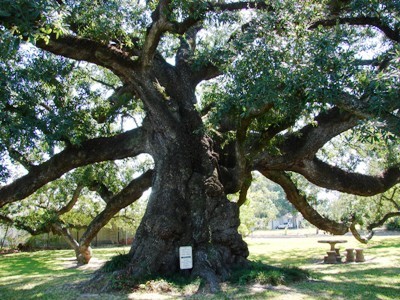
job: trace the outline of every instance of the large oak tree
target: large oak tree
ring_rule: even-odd
[[[93,225],[93,233],[115,212],[137,199],[146,188],[152,188],[149,203],[130,252],[131,259],[125,273],[137,278],[150,273],[173,273],[179,271],[178,247],[193,246],[194,265],[191,274],[203,277],[217,290],[219,280],[227,277],[232,266],[245,263],[248,255],[247,245],[238,233],[239,211],[251,182],[251,171],[257,171],[283,188],[289,201],[312,224],[334,234],[343,234],[351,230],[356,233],[354,215],[341,222],[328,219],[316,211],[297,185],[292,174],[299,174],[317,186],[355,195],[369,196],[384,192],[400,182],[400,171],[396,158],[376,175],[345,168],[324,156],[321,150],[328,142],[345,132],[352,131],[355,144],[360,131],[367,139],[380,135],[390,148],[398,152],[399,120],[399,18],[400,4],[396,1],[283,1],[216,1],[52,0],[0,0],[0,27],[2,39],[0,132],[2,160],[1,174],[5,183],[0,190],[0,207],[25,199],[45,185],[80,167],[107,161],[127,159],[146,153],[154,159],[154,169],[129,183],[107,202],[106,210]],[[116,124],[140,111],[144,118],[132,130]],[[8,165],[10,161],[26,167],[26,174],[10,181]],[[239,202],[230,202],[226,195],[239,192]],[[88,252],[88,245],[83,245],[81,252]]]

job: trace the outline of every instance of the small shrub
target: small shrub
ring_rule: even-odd
[[[391,220],[386,224],[386,227],[389,231],[390,230],[400,231],[400,218],[398,217],[396,218],[395,218]]]
[[[129,263],[131,258],[129,254],[121,253],[111,258],[111,260],[107,261],[101,269],[102,272],[106,273],[110,273],[112,272],[121,270],[125,268]]]
[[[282,268],[274,267],[263,264],[259,262],[251,262],[248,268],[243,268],[235,270],[232,275],[230,279],[230,283],[236,283],[240,285],[244,285],[249,284],[256,283],[264,285],[275,285],[286,284],[299,281],[307,280],[309,277],[309,273],[305,271],[298,268]]]
[[[30,251],[48,249],[67,249],[71,248],[68,245],[61,236],[54,235],[50,234],[39,234],[41,235],[30,236],[24,245],[24,248]]]

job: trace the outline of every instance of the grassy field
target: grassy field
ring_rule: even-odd
[[[162,281],[144,283],[140,289],[132,293],[98,294],[85,294],[76,289],[75,285],[89,278],[92,273],[105,261],[115,254],[127,252],[129,248],[117,248],[95,249],[95,257],[88,266],[76,267],[72,251],[65,250],[59,251],[41,251],[30,253],[19,253],[0,256],[0,299],[157,299],[174,299],[178,298],[205,299],[361,299],[400,299],[400,235],[378,236],[367,246],[358,244],[351,236],[339,237],[349,242],[340,245],[342,249],[350,247],[364,247],[366,262],[345,264],[327,265],[321,263],[324,254],[328,249],[328,244],[318,244],[318,240],[331,238],[328,236],[307,234],[290,230],[286,235],[276,235],[276,232],[260,232],[247,239],[251,254],[250,259],[277,266],[296,266],[309,271],[312,276],[309,280],[287,286],[273,286],[257,284],[247,285],[224,284],[222,293],[212,296],[198,292],[198,281],[182,287]]]

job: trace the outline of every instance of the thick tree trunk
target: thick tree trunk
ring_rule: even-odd
[[[245,263],[248,255],[248,249],[237,229],[239,225],[239,211],[236,203],[231,203],[225,196],[223,187],[220,182],[210,142],[206,137],[193,136],[191,142],[181,143],[170,143],[163,141],[159,144],[156,160],[156,174],[152,188],[152,192],[146,212],[143,218],[130,252],[132,257],[128,272],[135,277],[139,277],[150,274],[169,274],[179,272],[179,246],[192,246],[193,252],[193,264],[192,275],[204,278],[209,284],[212,291],[218,290],[220,280],[227,278],[232,266]]]

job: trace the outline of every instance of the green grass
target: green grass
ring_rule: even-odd
[[[0,256],[0,299],[75,299],[80,293],[72,290],[67,293],[63,290],[62,285],[68,282],[74,283],[82,280],[87,277],[87,272],[83,272],[73,269],[64,268],[63,263],[59,258],[64,257],[70,257],[73,251],[40,251],[32,253],[22,253]],[[64,294],[69,297],[63,298]]]
[[[312,236],[304,238],[293,236],[287,237],[255,238],[247,240],[251,254],[250,259],[258,262],[253,264],[253,270],[244,270],[234,273],[233,281],[223,284],[223,292],[211,296],[196,292],[200,285],[199,281],[192,282],[178,279],[149,281],[141,285],[132,293],[124,292],[112,294],[92,295],[82,295],[75,286],[89,278],[93,271],[90,267],[100,260],[109,260],[112,256],[127,253],[128,248],[107,248],[94,250],[95,259],[87,266],[76,268],[74,264],[74,252],[68,250],[10,254],[0,256],[0,299],[78,299],[92,296],[98,299],[135,299],[141,296],[147,299],[155,297],[154,292],[173,299],[188,296],[192,299],[355,299],[399,299],[400,291],[400,236],[378,237],[367,246],[358,244],[353,238],[345,236],[349,243],[340,245],[342,249],[350,247],[363,247],[367,262],[361,263],[327,265],[321,263],[323,256],[328,249],[327,244],[319,244],[317,240],[329,238],[328,236]],[[294,271],[298,267],[311,273],[311,280],[300,281],[288,280],[288,272],[281,271],[288,267]],[[271,284],[277,284],[291,282],[287,287],[278,286],[274,288]],[[301,277],[303,273],[296,273],[295,278]],[[263,264],[271,264],[273,268],[267,267]]]
[[[341,249],[352,247],[365,248],[364,252],[366,259],[366,263],[358,263],[327,265],[321,263],[324,251],[328,250],[327,245],[317,244],[321,237],[300,239],[294,238],[281,239],[277,238],[264,240],[258,239],[250,240],[249,243],[252,250],[252,258],[260,259],[264,262],[282,266],[288,265],[301,267],[310,271],[312,277],[311,281],[294,284],[290,286],[294,298],[313,299],[400,299],[400,236],[388,238],[378,237],[366,246],[358,243],[350,237],[346,237],[348,243],[340,245]],[[264,251],[268,246],[268,252]]]

